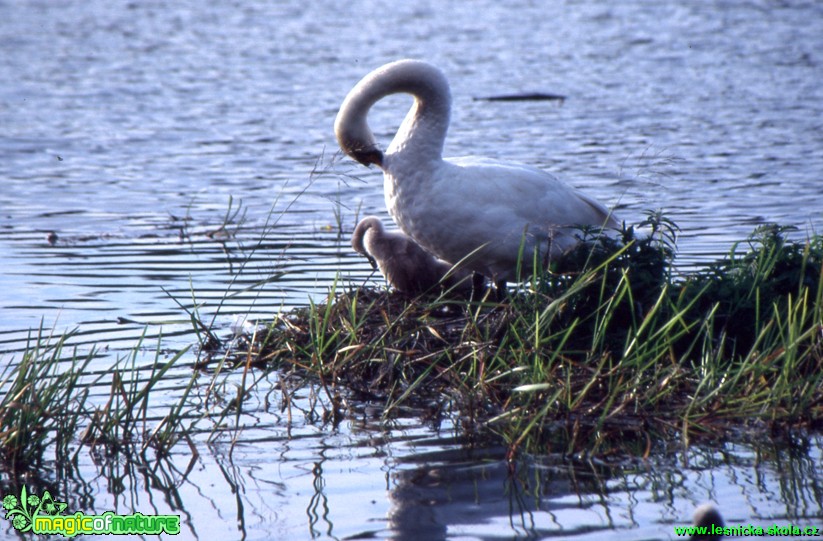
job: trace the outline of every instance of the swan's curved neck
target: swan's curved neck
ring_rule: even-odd
[[[382,67],[363,78],[349,93],[343,103],[335,121],[335,131],[340,145],[344,152],[364,165],[375,164],[384,168],[384,154],[377,144],[367,121],[367,113],[375,103],[387,95],[398,93],[407,93],[414,96],[415,101],[388,149],[387,154],[408,153],[427,160],[441,160],[446,133],[448,129],[451,104],[451,99],[448,81],[440,70],[426,62],[411,60],[401,60]]]

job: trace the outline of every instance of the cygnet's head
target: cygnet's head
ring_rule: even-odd
[[[367,248],[368,242],[365,235],[381,237],[385,231],[382,222],[376,217],[370,216],[361,220],[357,225],[352,235],[351,242],[353,249],[367,258],[373,268],[377,269],[377,264],[374,257]]]

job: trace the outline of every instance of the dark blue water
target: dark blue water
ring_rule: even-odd
[[[75,343],[110,349],[100,366],[132,348],[144,331],[151,340],[162,333],[169,350],[194,342],[190,321],[178,302],[228,332],[238,315],[262,320],[324,294],[338,273],[345,284],[367,281],[371,269],[348,248],[348,236],[359,215],[385,215],[380,175],[339,156],[331,127],[338,107],[350,87],[372,68],[401,57],[423,57],[442,67],[451,80],[455,107],[446,149],[448,155],[478,154],[528,163],[551,171],[635,221],[648,209],[662,209],[681,226],[680,257],[685,264],[714,259],[765,221],[798,226],[798,236],[823,227],[823,4],[816,2],[625,2],[613,5],[594,1],[384,5],[376,2],[136,2],[0,0],[0,259],[0,363],[14,363],[31,329],[82,330]],[[799,517],[820,522],[819,472],[821,440],[787,470],[784,459],[741,446],[714,453],[691,451],[687,468],[676,458],[599,478],[584,465],[528,464],[520,469],[542,480],[544,491],[512,490],[503,458],[493,450],[469,454],[448,425],[437,432],[410,412],[388,425],[368,417],[347,420],[335,431],[301,418],[287,423],[261,403],[229,458],[227,442],[202,449],[192,472],[174,484],[190,517],[186,536],[272,538],[339,538],[369,532],[380,538],[512,539],[564,535],[575,538],[670,538],[698,501],[723,501],[730,521],[767,523]],[[168,508],[167,501],[149,481],[119,495],[97,474],[99,466],[87,457],[81,465],[96,507]],[[409,103],[399,96],[380,103],[370,119],[380,139],[387,144]],[[547,92],[568,96],[561,106],[553,102],[485,102],[474,97],[517,92]],[[190,452],[180,448],[171,461],[185,471]]]

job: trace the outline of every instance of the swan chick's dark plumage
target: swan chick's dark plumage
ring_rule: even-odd
[[[466,293],[471,291],[471,280],[467,272],[458,269],[452,270],[452,265],[436,258],[422,248],[407,235],[397,232],[386,231],[381,220],[373,215],[360,220],[352,234],[352,246],[354,250],[368,258],[372,264],[376,264],[385,278],[394,288],[403,293],[415,295],[431,291],[439,285],[446,289],[452,289],[457,292]]]
[[[713,525],[716,528],[724,528],[724,522],[720,513],[716,507],[710,503],[706,503],[696,508],[693,517],[693,525],[696,527],[704,527],[710,529]],[[722,534],[710,534],[702,535],[694,534],[691,539],[697,541],[716,541],[722,538]]]

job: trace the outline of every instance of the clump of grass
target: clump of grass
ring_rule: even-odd
[[[67,461],[73,458],[71,451],[72,437],[78,428],[79,417],[74,413],[83,409],[89,392],[80,382],[81,375],[95,355],[93,351],[82,357],[75,351],[69,353],[65,351],[65,343],[71,338],[72,332],[55,338],[47,334],[41,324],[36,336],[30,338],[28,347],[17,366],[7,365],[0,377],[0,388],[3,392],[0,402],[0,460],[11,470],[35,468],[41,463],[45,450],[54,444],[57,461]]]
[[[784,236],[791,228],[768,225],[759,228],[743,243],[736,243],[727,257],[688,277],[682,288],[682,294],[695,300],[692,315],[704,314],[717,305],[714,323],[724,330],[729,356],[750,351],[773,316],[794,314],[798,298],[812,296],[806,300],[819,308],[821,266],[823,262],[823,237],[815,236],[805,243],[789,242]],[[795,322],[807,326],[812,321]]]
[[[660,442],[716,434],[729,425],[749,424],[818,427],[823,411],[823,240],[817,236],[804,243],[786,240],[784,228],[759,228],[747,242],[749,250],[742,254],[738,243],[725,259],[682,277],[672,274],[676,225],[653,213],[642,225],[652,232],[640,238],[630,226],[608,237],[581,232],[583,243],[501,303],[466,302],[440,297],[412,299],[366,288],[339,293],[336,283],[325,302],[281,316],[237,355],[273,367],[289,366],[317,376],[331,395],[339,385],[388,400],[387,411],[408,398],[439,397],[455,402],[475,428],[479,422],[506,440],[512,450],[647,454]]]
[[[186,352],[188,347],[164,363],[157,357],[149,368],[138,367],[136,360],[142,341],[134,349],[130,357],[118,360],[110,371],[93,373],[88,366],[99,354],[93,349],[84,355],[66,346],[74,336],[73,331],[57,336],[48,333],[41,327],[17,363],[9,363],[0,376],[0,468],[11,472],[36,470],[50,454],[60,464],[73,464],[84,443],[90,447],[105,446],[108,452],[133,451],[143,452],[150,445],[161,457],[183,439],[189,440],[188,436],[197,420],[188,418],[189,410],[184,410],[192,385],[192,381],[166,415],[158,416],[157,409],[149,407],[149,398],[167,372]],[[90,398],[90,390],[100,387],[106,378],[110,378],[110,391],[108,399]]]
[[[109,396],[104,404],[93,407],[84,420],[85,428],[79,440],[93,447],[100,445],[111,451],[128,450],[135,446],[142,451],[151,446],[160,456],[167,454],[182,439],[190,440],[189,435],[196,423],[196,419],[189,419],[186,406],[194,381],[194,374],[176,402],[169,407],[166,415],[158,416],[156,407],[150,406],[150,400],[165,375],[190,348],[179,351],[169,361],[161,362],[159,357],[161,337],[158,337],[155,361],[145,370],[137,365],[137,355],[142,345],[142,337],[129,357],[118,361],[109,372],[111,376]]]
[[[334,384],[343,381],[351,388],[366,394],[378,396],[393,396],[421,383],[424,373],[441,372],[432,360],[441,358],[450,359],[462,352],[453,344],[465,330],[469,318],[461,308],[442,299],[424,303],[402,301],[398,296],[370,289],[351,290],[338,294],[336,284],[329,293],[330,302],[316,304],[280,317],[255,347],[259,348],[254,360],[259,363],[278,362],[286,358],[291,359],[295,366],[317,375],[324,381]],[[447,371],[442,374],[445,379],[452,375]]]

